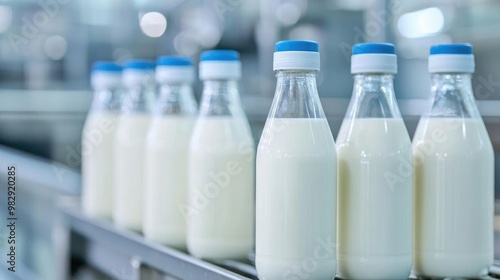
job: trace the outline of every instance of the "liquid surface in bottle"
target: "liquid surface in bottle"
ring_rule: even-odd
[[[89,215],[96,217],[112,218],[113,184],[113,148],[115,136],[116,122],[119,114],[112,112],[94,112],[90,111],[88,115],[83,129],[82,138],[82,204],[84,212]]]
[[[257,246],[256,266],[261,279],[332,279],[335,275],[336,265],[335,260],[336,202],[336,154],[334,141],[327,121],[323,118],[270,118],[266,124],[259,146],[257,158],[257,174],[258,194],[257,214],[260,218],[256,230]]]
[[[147,203],[145,206],[144,229],[145,236],[157,242],[180,249],[186,250],[186,217],[181,214],[182,206],[186,204],[188,188],[188,176],[187,172],[189,143],[196,118],[191,116],[160,116],[153,119],[148,135],[146,147],[145,180],[147,186],[145,195]]]
[[[135,113],[133,114],[126,114],[119,117],[118,122],[115,146],[115,196],[113,217],[116,224],[134,231],[141,231],[143,223],[144,177],[144,158],[146,138],[150,122],[150,116],[146,114]]]
[[[357,118],[349,120],[344,120],[337,139],[338,171],[339,180],[338,185],[338,265],[339,277],[349,279],[407,279],[412,266],[412,199],[413,163],[410,139],[402,119],[372,118]]]
[[[417,128],[413,142],[413,149],[415,160],[415,237],[416,241],[414,270],[419,275],[434,277],[476,277],[486,273],[493,260],[493,230],[494,168],[493,150],[482,120],[478,118],[422,118]]]
[[[189,156],[189,204],[185,209],[188,216],[188,249],[191,254],[197,257],[209,259],[221,259],[225,258],[244,259],[254,245],[254,164],[255,154],[253,141],[247,119],[243,117],[215,116],[207,117],[200,117],[196,123],[191,142]]]

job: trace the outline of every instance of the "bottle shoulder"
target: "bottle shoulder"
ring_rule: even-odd
[[[143,114],[138,113],[132,114],[120,115],[117,122],[117,127],[116,131],[118,142],[118,144],[125,143],[129,143],[144,142],[151,123],[151,117],[147,114]]]
[[[429,154],[448,156],[454,156],[469,157],[474,154],[480,154],[485,153],[493,155],[493,147],[482,118],[421,118],[417,127],[413,141],[413,149],[415,153],[424,149],[428,155]]]
[[[189,143],[194,127],[196,121],[196,117],[167,116],[163,116],[161,117],[154,117],[151,122],[147,136],[147,144],[149,149],[156,150],[175,150],[175,149],[188,147]]]
[[[290,157],[332,157],[336,155],[335,143],[330,128],[326,119],[322,118],[315,119],[307,118],[269,118],[266,122],[262,135],[259,142],[258,150],[258,154],[262,156],[273,157],[281,157],[285,158]]]
[[[254,147],[254,142],[248,121],[245,117],[219,116],[200,116],[196,121],[191,139],[190,149],[198,153],[222,153],[226,152],[231,153],[248,146]]]
[[[83,128],[83,132],[90,132],[95,129],[103,131],[115,130],[119,115],[117,111],[89,111],[86,117]]]
[[[337,138],[337,149],[339,156],[348,155],[356,155],[366,157],[386,157],[396,155],[411,155],[411,141],[405,125],[401,118],[356,118],[352,119],[344,119]]]

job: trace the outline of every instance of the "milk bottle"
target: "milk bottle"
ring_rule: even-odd
[[[475,67],[471,44],[447,44],[431,46],[429,61],[429,71],[432,75],[432,96],[429,109],[420,119],[413,141],[413,150],[415,161],[415,223],[414,272],[420,276],[442,278],[446,277],[475,278],[488,273],[488,267],[492,264],[494,246],[493,242],[494,186],[494,155],[492,145],[474,99],[471,83],[471,77]]]
[[[144,178],[144,155],[146,135],[149,129],[151,108],[154,96],[153,88],[154,84],[154,66],[153,62],[145,60],[132,60],[125,64],[123,76],[123,82],[127,90],[118,121],[115,143],[114,178],[114,201],[113,218],[116,224],[131,230],[137,231],[141,231],[143,222]]]
[[[410,139],[398,108],[393,88],[393,75],[397,73],[397,64],[394,46],[390,44],[377,43],[355,44],[351,61],[351,71],[354,75],[354,85],[353,94],[339,133],[337,141],[338,167],[338,272],[341,279],[408,279],[412,266],[412,202],[413,162]]]
[[[321,68],[317,42],[292,40],[278,42],[275,47],[274,60],[274,67],[278,81],[273,103],[258,147],[256,177],[257,181],[256,200],[256,266],[259,279],[334,279],[336,270],[336,187],[337,183],[335,143],[321,105],[316,86],[316,73]]]
[[[188,231],[187,244],[189,252],[196,257],[210,259],[244,259],[254,244],[254,178],[255,150],[253,140],[248,122],[240,102],[237,83],[241,76],[241,66],[238,52],[229,50],[214,50],[201,53],[200,77],[204,84],[199,116],[194,129],[190,144],[188,178],[189,185],[188,204],[184,211],[188,222]]]
[[[86,119],[82,134],[82,206],[85,213],[91,216],[107,218],[112,218],[113,186],[113,145],[115,134],[117,116],[119,111],[120,101],[121,77],[122,67],[112,62],[101,61],[94,64],[91,76],[91,83],[94,90],[94,94],[92,104]]]
[[[181,214],[179,206],[186,203],[188,188],[187,164],[189,143],[196,118],[197,107],[191,85],[194,79],[194,69],[191,59],[186,57],[164,56],[158,59],[156,70],[156,79],[160,86],[159,98],[154,111],[151,126],[147,135],[145,169],[144,175],[145,189],[144,235],[151,240],[179,249],[186,249],[186,221]]]

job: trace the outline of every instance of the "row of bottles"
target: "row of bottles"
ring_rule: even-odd
[[[199,74],[204,83],[199,114],[190,85],[194,79],[194,70],[190,59],[177,57],[159,58],[155,77],[160,86],[159,97],[155,100],[153,89],[153,63],[145,61],[133,61],[125,65],[122,83],[128,88],[122,103],[119,97],[120,67],[107,63],[95,64],[92,80],[95,91],[94,102],[84,129],[84,139],[100,133],[102,140],[83,157],[83,208],[89,215],[112,218],[117,225],[136,231],[142,231],[147,238],[206,259],[244,259],[255,244],[257,271],[260,279],[331,279],[336,275],[343,279],[406,279],[413,268],[416,275],[430,277],[476,277],[485,274],[493,258],[493,218],[494,162],[492,146],[472,93],[471,75],[474,71],[474,58],[469,44],[436,45],[430,49],[429,70],[432,75],[432,97],[427,111],[421,118],[412,143],[400,114],[393,87],[393,79],[398,70],[394,45],[377,43],[358,44],[353,47],[351,71],[354,76],[353,95],[335,143],[320,102],[316,84],[316,74],[320,69],[318,44],[310,41],[283,41],[276,44],[273,65],[278,81],[273,102],[256,154],[248,122],[240,103],[237,82],[241,77],[241,66],[237,51],[206,51],[201,56]]]
[[[244,259],[254,245],[254,181],[255,149],[249,125],[239,99],[238,81],[241,77],[241,65],[237,51],[206,51],[201,56],[200,77],[204,82],[204,86],[199,114],[191,85],[194,80],[194,68],[189,58],[167,56],[158,58],[156,70],[152,61],[134,60],[124,64],[123,74],[121,67],[109,62],[95,63],[91,81],[96,94],[83,131],[83,138],[88,139],[98,134],[103,139],[88,148],[90,152],[84,154],[82,165],[83,181],[83,209],[91,216],[111,218],[116,225],[145,234],[148,239],[183,250],[188,249],[195,256],[209,259],[232,258]],[[160,87],[158,97],[154,94],[155,78]],[[126,94],[119,94],[123,84]]]

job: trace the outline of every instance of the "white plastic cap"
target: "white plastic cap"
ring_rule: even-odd
[[[428,68],[430,73],[474,73],[475,67],[474,56],[472,50],[472,46],[469,44],[441,44],[432,46],[430,50],[430,54],[428,64]]]
[[[158,58],[157,62],[156,73],[156,79],[158,83],[174,83],[178,82],[183,83],[192,83],[194,80],[194,69],[192,61],[189,57],[173,56],[163,56]]]
[[[241,78],[241,63],[239,59],[239,54],[237,51],[229,50],[210,50],[202,53],[200,57],[199,71],[199,75],[201,80],[221,79],[233,79],[237,80]]]
[[[122,67],[113,62],[105,61],[99,61],[94,63],[93,68],[91,75],[91,83],[92,87],[96,90],[119,87],[121,86],[122,72]]]
[[[273,62],[273,70],[305,70],[320,71],[320,57],[318,44],[314,41],[296,40],[289,40],[276,43]]]
[[[129,88],[150,83],[154,80],[154,62],[147,60],[131,60],[125,64],[123,72],[123,82],[124,86]]]
[[[397,74],[397,58],[394,45],[386,43],[365,43],[353,45],[351,60],[351,74],[368,73],[382,73]]]

